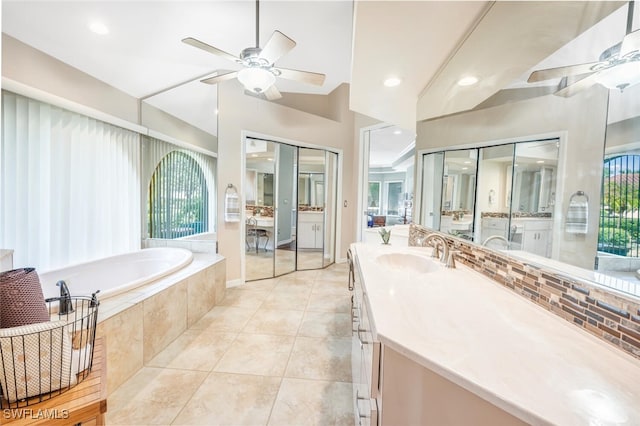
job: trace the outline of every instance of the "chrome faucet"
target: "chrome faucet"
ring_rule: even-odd
[[[60,280],[55,285],[60,287],[59,310],[60,315],[70,314],[70,313],[74,312],[73,304],[71,299],[71,295],[66,284],[64,280]]]
[[[437,234],[430,234],[425,240],[425,244],[430,245],[433,249],[432,257],[438,258],[439,254],[439,250],[438,246],[441,245],[442,247],[442,254],[440,258],[440,261],[445,264],[447,263],[449,256],[449,248],[445,238]],[[433,244],[429,244],[433,240],[437,241]]]
[[[499,240],[504,242],[508,250],[510,247],[510,242],[504,237],[500,235],[494,235],[485,239],[483,243],[482,242],[482,246],[487,246],[488,243],[493,240]]]

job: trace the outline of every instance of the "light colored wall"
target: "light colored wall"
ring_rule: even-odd
[[[3,33],[2,38],[2,76],[11,79],[29,86],[101,111],[136,124],[138,120],[138,104],[137,99],[111,86],[94,78],[87,74],[33,48]]]
[[[348,86],[344,84],[335,89],[329,96],[329,104],[336,109],[339,122],[245,95],[242,88],[236,80],[230,80],[219,85],[219,122],[218,145],[219,162],[218,179],[219,188],[218,229],[219,252],[227,258],[227,281],[241,280],[242,274],[241,255],[244,249],[244,241],[241,223],[224,223],[224,188],[231,182],[238,188],[239,193],[244,194],[242,173],[243,167],[243,134],[250,133],[279,141],[285,141],[341,149],[344,164],[352,164],[354,155],[354,114],[348,110]],[[343,167],[342,195],[338,206],[343,206],[346,199],[348,207],[341,207],[338,213],[341,218],[341,234],[337,255],[338,259],[344,258],[349,244],[355,239],[355,211],[353,207],[357,190],[353,184],[357,177],[349,167]]]
[[[195,147],[199,147],[215,153],[218,147],[217,137],[191,125],[161,110],[143,102],[141,105],[141,122],[140,124],[168,136],[175,138]]]
[[[481,212],[508,212],[507,204],[505,203],[506,197],[506,180],[507,176],[504,163],[486,161],[481,163],[478,175],[478,186],[476,202],[476,211]],[[489,203],[489,193],[490,189],[494,191],[493,203]]]
[[[582,92],[570,98],[564,98],[551,95],[477,111],[454,115],[439,119],[419,122],[417,128],[416,151],[421,150],[471,144],[484,144],[488,142],[508,139],[527,140],[528,136],[546,134],[564,135],[567,139],[561,139],[557,207],[554,213],[553,258],[592,270],[596,252],[601,180],[607,105],[607,91],[595,85],[591,90]],[[585,235],[572,235],[564,232],[564,218],[570,197],[576,190],[584,190],[589,196],[589,233]]]
[[[336,120],[335,112],[329,104],[329,97],[324,95],[314,95],[294,93],[284,93],[282,98],[273,102],[281,105],[327,118]]]
[[[2,77],[65,99],[127,121],[131,123],[141,124],[150,129],[179,140],[195,147],[203,148],[213,152],[217,152],[217,138],[147,104],[143,104],[142,114],[139,115],[138,99],[17,40],[3,33],[2,38]]]

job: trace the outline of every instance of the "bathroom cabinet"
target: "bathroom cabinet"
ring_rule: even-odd
[[[515,218],[511,220],[511,226],[509,229],[509,218],[482,218],[481,225],[481,243],[491,236],[498,235],[506,238],[510,238],[510,248],[516,250],[520,250],[545,257],[550,257],[551,253],[551,236],[553,220],[549,218]]]
[[[309,249],[321,249],[323,246],[323,228],[324,212],[299,212],[298,217],[297,236],[298,248]]]
[[[376,340],[369,308],[358,267],[354,262],[350,262],[350,273],[353,278],[353,282],[351,314],[352,324],[352,367],[353,399],[356,424],[366,426],[379,424],[378,419],[379,389],[380,353],[381,343]]]
[[[512,226],[515,231],[512,236],[513,248],[522,250],[534,254],[545,257],[550,257],[551,253],[551,243],[552,219],[520,219],[512,221]]]
[[[494,218],[490,217],[488,218],[482,218],[481,223],[481,243],[491,236],[497,235],[508,239],[507,229],[508,225],[508,218]]]
[[[353,257],[350,266],[353,278],[352,303],[351,313],[352,319],[352,373],[355,426],[414,424],[448,425],[467,424],[521,425],[525,423],[501,409],[423,366],[420,362],[392,348],[381,343],[377,337],[374,320],[357,257]],[[467,408],[460,410],[460,404]]]

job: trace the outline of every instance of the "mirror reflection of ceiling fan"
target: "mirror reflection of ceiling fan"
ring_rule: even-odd
[[[243,69],[225,73],[201,80],[202,83],[214,84],[231,79],[236,78],[242,83],[246,90],[256,94],[263,95],[269,100],[274,100],[282,97],[275,84],[276,77],[307,83],[320,86],[324,83],[325,75],[319,73],[276,67],[275,62],[295,47],[297,43],[279,31],[275,31],[261,50],[259,40],[259,0],[256,0],[256,46],[245,48],[238,57],[191,37],[181,40],[185,43],[213,54],[220,57],[241,64]]]
[[[632,31],[632,25],[634,6],[634,1],[629,1],[628,8],[626,34],[622,41],[604,51],[597,62],[559,67],[534,71],[527,80],[530,83],[558,78],[562,78],[559,90],[553,94],[560,96],[569,97],[596,84],[600,84],[610,89],[617,89],[621,91],[630,86],[640,83],[640,30]],[[578,80],[567,85],[567,79],[574,76]]]

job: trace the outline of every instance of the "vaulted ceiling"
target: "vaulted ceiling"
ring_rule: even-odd
[[[511,85],[543,60],[627,2],[428,1],[290,1],[264,0],[260,2],[260,44],[264,44],[275,29],[297,41],[297,46],[278,62],[278,66],[326,73],[326,83],[321,87],[278,79],[277,84],[281,92],[327,94],[344,82],[351,83],[350,104],[352,110],[413,131],[417,121],[472,109]],[[2,31],[137,98],[157,94],[146,101],[212,134],[216,133],[216,87],[201,84],[196,77],[224,69],[239,69],[237,65],[182,43],[181,39],[192,36],[237,56],[243,48],[255,45],[255,3],[251,1],[147,1],[131,2],[109,1],[22,1],[2,1]],[[110,31],[105,36],[92,33],[87,27],[94,21],[103,22]],[[470,73],[481,79],[475,86],[462,87],[455,83]],[[381,84],[390,74],[402,78],[401,85],[392,89]]]

